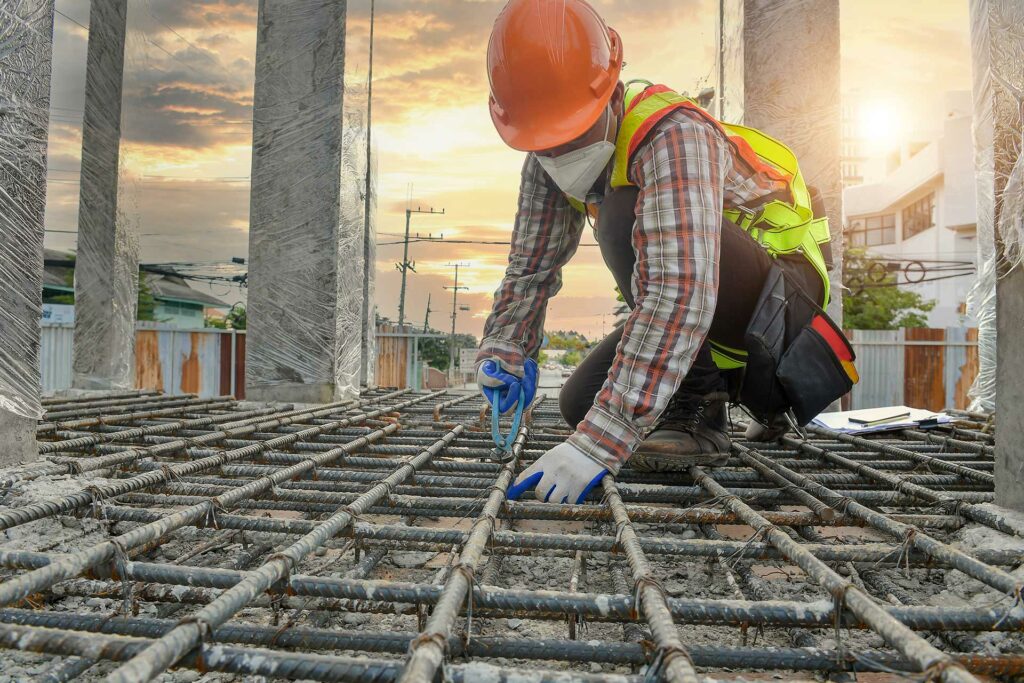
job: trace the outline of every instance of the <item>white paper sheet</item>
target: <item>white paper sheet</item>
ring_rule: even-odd
[[[947,414],[901,406],[893,406],[894,411],[909,412],[909,417],[902,420],[878,425],[868,426],[850,421],[851,417],[855,418],[867,414],[877,412],[877,408],[864,410],[824,413],[815,418],[811,423],[817,426],[849,434],[861,434],[916,427],[926,420],[941,423],[951,422],[951,418]]]

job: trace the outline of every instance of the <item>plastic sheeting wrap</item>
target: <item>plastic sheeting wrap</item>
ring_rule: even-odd
[[[345,87],[343,108],[341,194],[337,288],[338,292],[337,327],[337,361],[335,367],[335,390],[338,398],[357,398],[363,365],[364,308],[363,293],[369,283],[366,277],[364,244],[367,204],[367,179],[368,161],[367,148],[368,102],[368,42],[365,38],[369,24],[369,2],[350,2],[347,11],[345,45]]]
[[[17,3],[0,2],[0,410],[31,419],[41,418],[39,355],[43,260],[43,219],[46,190],[46,159],[49,106],[53,16],[53,0],[25,0]]]
[[[971,410],[995,411],[997,375],[997,279],[1005,276],[1020,265],[1024,252],[1024,96],[1024,8],[1018,0],[971,0],[971,25],[974,91],[974,124],[977,182],[977,226],[979,257],[978,278],[968,300],[969,312],[979,320],[979,349],[980,371],[970,394],[972,399]]]
[[[127,0],[102,0],[91,3],[84,111],[78,243],[75,273],[76,315],[73,369],[75,387],[85,389],[129,389],[134,387],[134,350],[138,279],[139,246],[135,222],[129,213],[118,210],[120,143],[125,40],[127,25]],[[133,183],[125,177],[126,195],[134,195]]]
[[[717,117],[730,122],[742,122],[744,113],[744,56],[743,43],[744,21],[744,0],[719,0],[717,23],[718,46],[717,61],[718,103]]]
[[[327,401],[354,396],[358,389],[363,254],[361,218],[355,226],[342,213],[360,203],[353,184],[354,161],[343,162],[343,100],[346,3],[335,0],[264,0],[260,3],[254,107],[247,362],[247,396],[255,400]]]

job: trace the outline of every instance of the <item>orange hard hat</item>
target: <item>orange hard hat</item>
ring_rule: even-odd
[[[585,0],[510,0],[496,20],[490,38],[487,54],[491,117],[500,136],[512,148],[523,151],[542,151],[568,143],[585,133],[599,119],[616,88],[623,61],[622,40]]]

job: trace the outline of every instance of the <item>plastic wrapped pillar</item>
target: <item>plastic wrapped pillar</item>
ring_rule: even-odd
[[[35,435],[37,419],[42,416],[39,355],[42,297],[44,214],[46,191],[46,163],[54,5],[53,0],[22,0],[18,2],[0,2],[0,466],[39,458]]]
[[[979,256],[979,280],[971,299],[972,308],[980,323],[979,348],[981,372],[973,391],[976,407],[997,410],[1000,432],[996,445],[995,482],[996,503],[1024,512],[1024,361],[1017,336],[1024,325],[1024,270],[1020,266],[1024,236],[1024,54],[1024,5],[1018,0],[972,0],[970,5],[975,107],[975,129]]]
[[[842,219],[840,58],[840,17],[839,0],[718,0],[718,115],[725,120],[757,128],[782,141],[795,152],[808,185],[816,188],[821,193],[831,226],[834,267],[830,274],[833,300],[828,313],[837,321],[842,321],[842,258],[843,242]]]
[[[73,355],[73,388],[100,390],[129,389],[134,386],[135,330],[138,281],[138,244],[133,226],[118,213],[118,197],[122,91],[127,11],[127,0],[92,0],[85,85],[78,237],[75,276],[75,321]]]
[[[367,212],[370,208],[368,193],[369,53],[370,0],[348,3],[345,42],[345,87],[343,109],[342,181],[341,190],[341,230],[343,237],[340,243],[339,264],[358,262],[362,270],[356,278],[339,277],[338,312],[337,316],[339,353],[336,369],[336,385],[343,393],[345,387],[358,386],[363,382],[367,348],[365,341],[366,300],[372,300],[372,281],[373,269],[366,250]],[[353,283],[360,289],[360,297],[348,296]],[[354,333],[357,339],[349,339]]]
[[[343,165],[343,109],[346,3],[342,0],[260,0],[257,33],[250,224],[249,319],[246,373],[247,399],[314,403],[356,397],[360,357],[363,260],[363,222],[351,223],[341,209],[362,196],[341,196],[354,190],[348,166]]]

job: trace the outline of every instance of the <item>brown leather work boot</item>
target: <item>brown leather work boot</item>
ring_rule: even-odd
[[[631,456],[629,463],[634,470],[645,472],[685,472],[692,465],[709,466],[723,465],[728,460],[731,442],[725,431],[728,394],[720,391],[701,396],[675,396],[654,429]]]

